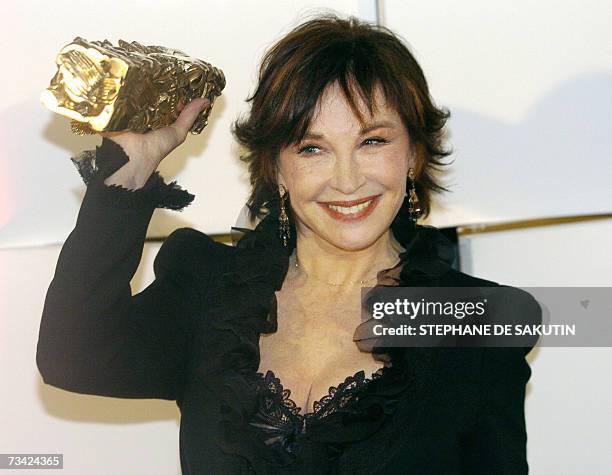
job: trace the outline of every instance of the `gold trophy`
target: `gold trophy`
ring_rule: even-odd
[[[62,48],[56,58],[57,72],[40,98],[43,105],[52,111],[70,118],[72,132],[80,135],[93,134],[101,132],[129,130],[142,133],[169,125],[175,121],[184,105],[194,98],[203,97],[210,99],[210,105],[199,114],[190,130],[191,134],[199,134],[207,124],[209,115],[215,100],[221,93],[226,84],[223,71],[199,59],[191,57],[179,50],[158,46],[144,46],[135,41],[131,43],[119,39],[119,47],[107,41],[89,41],[77,36],[73,41]]]

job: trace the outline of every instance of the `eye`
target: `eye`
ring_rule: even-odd
[[[373,137],[366,139],[364,142],[364,144],[369,145],[376,145],[388,143],[388,141],[382,138],[378,137]],[[368,143],[366,142],[374,141],[377,143]]]
[[[299,155],[310,155],[314,153],[312,149],[318,149],[318,147],[314,145],[309,144],[300,148],[297,153]]]
[[[298,155],[313,155],[319,147],[315,145],[311,144],[307,144],[300,148],[297,152]],[[366,145],[372,145],[376,146],[388,143],[386,139],[379,137],[372,137],[367,139],[362,142]]]

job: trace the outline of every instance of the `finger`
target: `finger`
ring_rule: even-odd
[[[180,114],[172,126],[176,129],[180,139],[184,140],[200,112],[210,105],[210,101],[205,98],[199,98],[191,101],[183,108]]]

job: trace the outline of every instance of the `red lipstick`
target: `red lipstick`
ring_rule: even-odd
[[[337,201],[317,202],[332,218],[342,221],[355,221],[363,219],[371,213],[377,205],[381,195],[371,195],[371,196],[359,199],[347,201]],[[349,213],[343,212],[339,210],[331,209],[329,205],[345,208],[349,208],[367,202],[371,201],[367,206],[355,212]]]

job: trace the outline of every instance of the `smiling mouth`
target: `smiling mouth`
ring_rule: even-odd
[[[325,202],[317,202],[332,218],[344,221],[349,221],[362,219],[369,215],[374,209],[378,203],[381,195],[372,196],[357,200],[343,202],[339,201]]]

